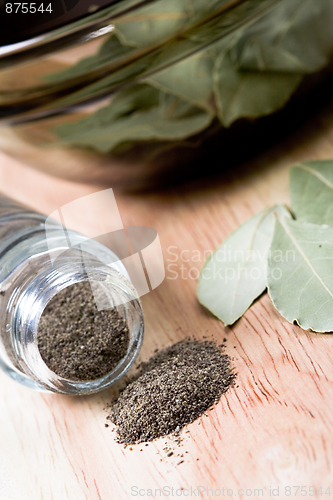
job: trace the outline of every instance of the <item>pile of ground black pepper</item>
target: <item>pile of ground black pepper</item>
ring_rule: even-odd
[[[230,357],[222,353],[221,348],[211,341],[200,341],[185,339],[157,353],[146,362],[140,365],[137,375],[131,379],[116,401],[111,405],[110,413],[107,418],[116,425],[117,439],[118,443],[131,444],[147,441],[175,432],[179,432],[184,426],[192,422],[205,413],[213,404],[218,402],[222,394],[226,392],[229,387],[234,384],[235,374],[232,368]]]
[[[127,353],[130,337],[129,331],[126,322],[118,313],[116,309],[97,310],[94,297],[89,282],[80,282],[65,288],[54,297],[45,308],[40,319],[37,335],[38,347],[43,360],[52,371],[66,379],[83,381],[96,379],[111,371]]]

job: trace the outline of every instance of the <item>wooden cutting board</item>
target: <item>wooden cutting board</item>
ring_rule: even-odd
[[[234,327],[226,328],[197,304],[195,292],[197,276],[205,257],[238,225],[267,205],[288,201],[288,167],[299,160],[333,158],[333,103],[319,111],[287,139],[232,173],[156,193],[127,194],[115,191],[124,224],[150,226],[158,231],[165,258],[166,278],[161,286],[143,298],[146,327],[141,357],[146,359],[154,350],[192,334],[199,338],[227,339],[227,352],[232,356],[237,373],[237,386],[229,390],[213,410],[189,426],[180,447],[167,437],[146,445],[125,448],[115,442],[113,428],[104,426],[111,394],[108,390],[94,396],[78,398],[33,392],[19,385],[1,373],[0,478],[0,499],[5,500],[52,499],[57,500],[153,498],[180,498],[184,497],[223,498],[272,497],[287,498],[296,496],[328,498],[333,494],[333,335],[307,333],[283,320],[274,309],[267,296],[263,296]],[[62,204],[102,188],[98,186],[75,184],[49,177],[2,155],[0,159],[0,190],[40,211],[50,213]],[[166,457],[165,443],[172,445],[175,454]]]

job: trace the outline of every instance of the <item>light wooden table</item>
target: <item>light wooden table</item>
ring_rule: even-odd
[[[213,250],[239,224],[269,204],[288,201],[288,166],[298,160],[333,157],[333,105],[312,118],[288,139],[255,159],[248,167],[218,180],[214,179],[164,192],[133,195],[115,192],[125,225],[147,225],[157,229],[163,248],[166,267],[166,279],[158,289],[143,298],[146,326],[142,357],[147,357],[156,349],[193,333],[198,337],[227,338],[227,351],[233,358],[238,373],[237,386],[228,391],[213,411],[189,426],[181,448],[168,458],[163,448],[170,439],[162,438],[150,444],[125,449],[115,442],[111,428],[104,428],[107,412],[104,408],[111,398],[109,390],[84,399],[32,392],[1,374],[0,473],[0,500],[55,500],[163,498],[157,489],[165,487],[164,493],[171,498],[182,498],[180,487],[184,496],[196,498],[200,486],[204,498],[237,498],[262,497],[295,498],[296,486],[303,487],[304,498],[311,497],[311,487],[331,488],[330,495],[312,496],[327,499],[333,497],[333,336],[307,333],[285,321],[276,313],[267,296],[263,296],[233,328],[226,328],[198,305],[195,293],[197,274],[203,263],[205,252]],[[0,186],[9,195],[48,213],[65,203],[101,188],[62,181],[34,171],[2,155],[0,159]],[[184,463],[178,465],[177,453],[184,454]],[[221,489],[215,493],[206,489]]]

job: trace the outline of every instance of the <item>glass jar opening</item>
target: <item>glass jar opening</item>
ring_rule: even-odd
[[[141,346],[143,331],[143,319],[141,305],[135,290],[129,281],[121,274],[110,266],[83,265],[65,262],[54,269],[47,269],[33,278],[16,298],[10,327],[12,340],[19,365],[24,373],[32,379],[45,390],[75,395],[97,392],[107,387],[123,376],[133,363]],[[42,315],[46,308],[56,296],[73,285],[88,282],[95,300],[97,310],[114,309],[119,317],[125,321],[129,334],[129,340],[126,353],[110,371],[96,378],[85,380],[74,380],[60,375],[50,369],[42,357],[38,343],[38,331]]]

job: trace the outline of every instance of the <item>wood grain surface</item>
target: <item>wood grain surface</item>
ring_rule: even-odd
[[[213,250],[238,225],[267,205],[288,201],[288,167],[297,161],[333,157],[333,107],[332,102],[314,114],[291,136],[232,172],[160,191],[131,194],[115,190],[124,225],[144,225],[156,228],[162,244],[166,268],[166,279],[156,290],[143,297],[146,328],[141,358],[147,358],[154,350],[191,334],[199,338],[227,339],[227,351],[232,357],[237,373],[237,385],[228,391],[214,409],[188,427],[179,446],[167,437],[149,444],[124,448],[115,442],[112,426],[105,428],[107,412],[105,408],[111,397],[110,390],[88,397],[77,398],[34,392],[19,385],[1,373],[0,454],[0,500],[52,499],[57,500],[155,498],[273,498],[333,498],[333,336],[306,332],[280,318],[265,294],[233,328],[226,328],[197,304],[195,292],[198,273],[208,252]],[[72,183],[49,177],[1,154],[0,159],[0,190],[47,214],[65,203],[102,187]],[[174,455],[166,457],[165,443],[173,447]]]

